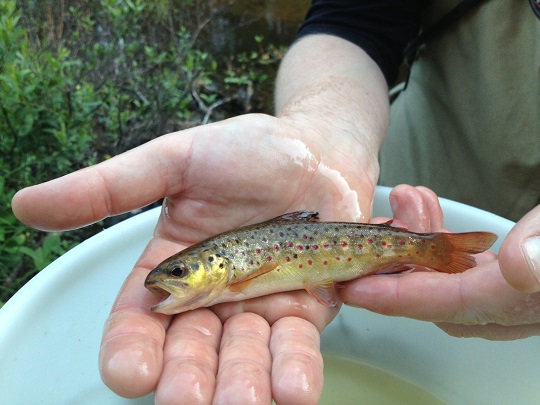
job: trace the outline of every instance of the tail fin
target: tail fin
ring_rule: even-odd
[[[436,236],[436,239],[441,237],[441,242],[448,245],[451,259],[450,263],[447,264],[442,268],[436,270],[446,273],[460,273],[475,266],[476,262],[472,254],[480,253],[488,249],[497,240],[497,235],[489,232],[469,232],[467,233],[442,233]]]

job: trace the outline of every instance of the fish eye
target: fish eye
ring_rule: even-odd
[[[189,273],[188,269],[184,263],[180,262],[181,263],[176,263],[172,266],[170,268],[169,272],[171,276],[178,278],[182,278],[186,277]]]

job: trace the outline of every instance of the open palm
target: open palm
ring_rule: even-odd
[[[164,207],[152,239],[121,289],[105,327],[100,354],[100,370],[105,383],[117,393],[128,397],[140,396],[155,390],[157,403],[229,403],[234,399],[243,398],[243,403],[258,402],[269,403],[272,398],[281,403],[316,403],[322,390],[322,360],[319,349],[319,333],[336,315],[338,308],[331,309],[320,305],[303,292],[285,293],[238,303],[223,304],[212,309],[201,309],[171,317],[151,312],[149,308],[161,299],[145,289],[143,283],[148,272],[163,259],[191,244],[217,233],[251,223],[259,222],[289,211],[304,209],[319,211],[323,220],[359,221],[368,219],[373,193],[372,179],[368,179],[356,159],[354,145],[328,140],[326,145],[309,144],[310,136],[285,120],[261,115],[249,115],[206,126],[167,135],[101,164],[22,191],[13,200],[14,211],[23,222],[41,229],[67,229],[84,225],[146,204],[165,196]]]

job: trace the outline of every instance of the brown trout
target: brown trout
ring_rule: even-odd
[[[265,222],[222,233],[191,246],[165,260],[149,273],[144,284],[151,291],[171,295],[151,309],[168,315],[224,302],[237,301],[280,292],[304,289],[319,302],[334,307],[337,303],[336,283],[350,280],[373,273],[401,271],[416,265],[447,273],[461,273],[477,264],[471,254],[482,252],[490,247],[497,238],[494,234],[486,232],[452,233],[415,233],[386,224],[378,225],[338,222],[317,222],[317,212],[301,211],[286,214]]]

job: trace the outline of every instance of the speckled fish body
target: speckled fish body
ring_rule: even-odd
[[[495,241],[496,235],[485,232],[474,232],[458,234],[442,233],[421,234],[390,226],[337,222],[317,222],[317,213],[302,211],[284,215],[269,221],[226,232],[194,245],[172,256],[160,264],[148,276],[144,284],[152,291],[168,292],[171,296],[151,309],[159,312],[171,314],[223,302],[236,301],[279,292],[304,289],[320,302],[333,307],[337,302],[336,283],[383,271],[400,271],[411,265],[424,266],[441,272],[454,273],[461,272],[475,265],[475,261],[471,254],[484,251]]]

